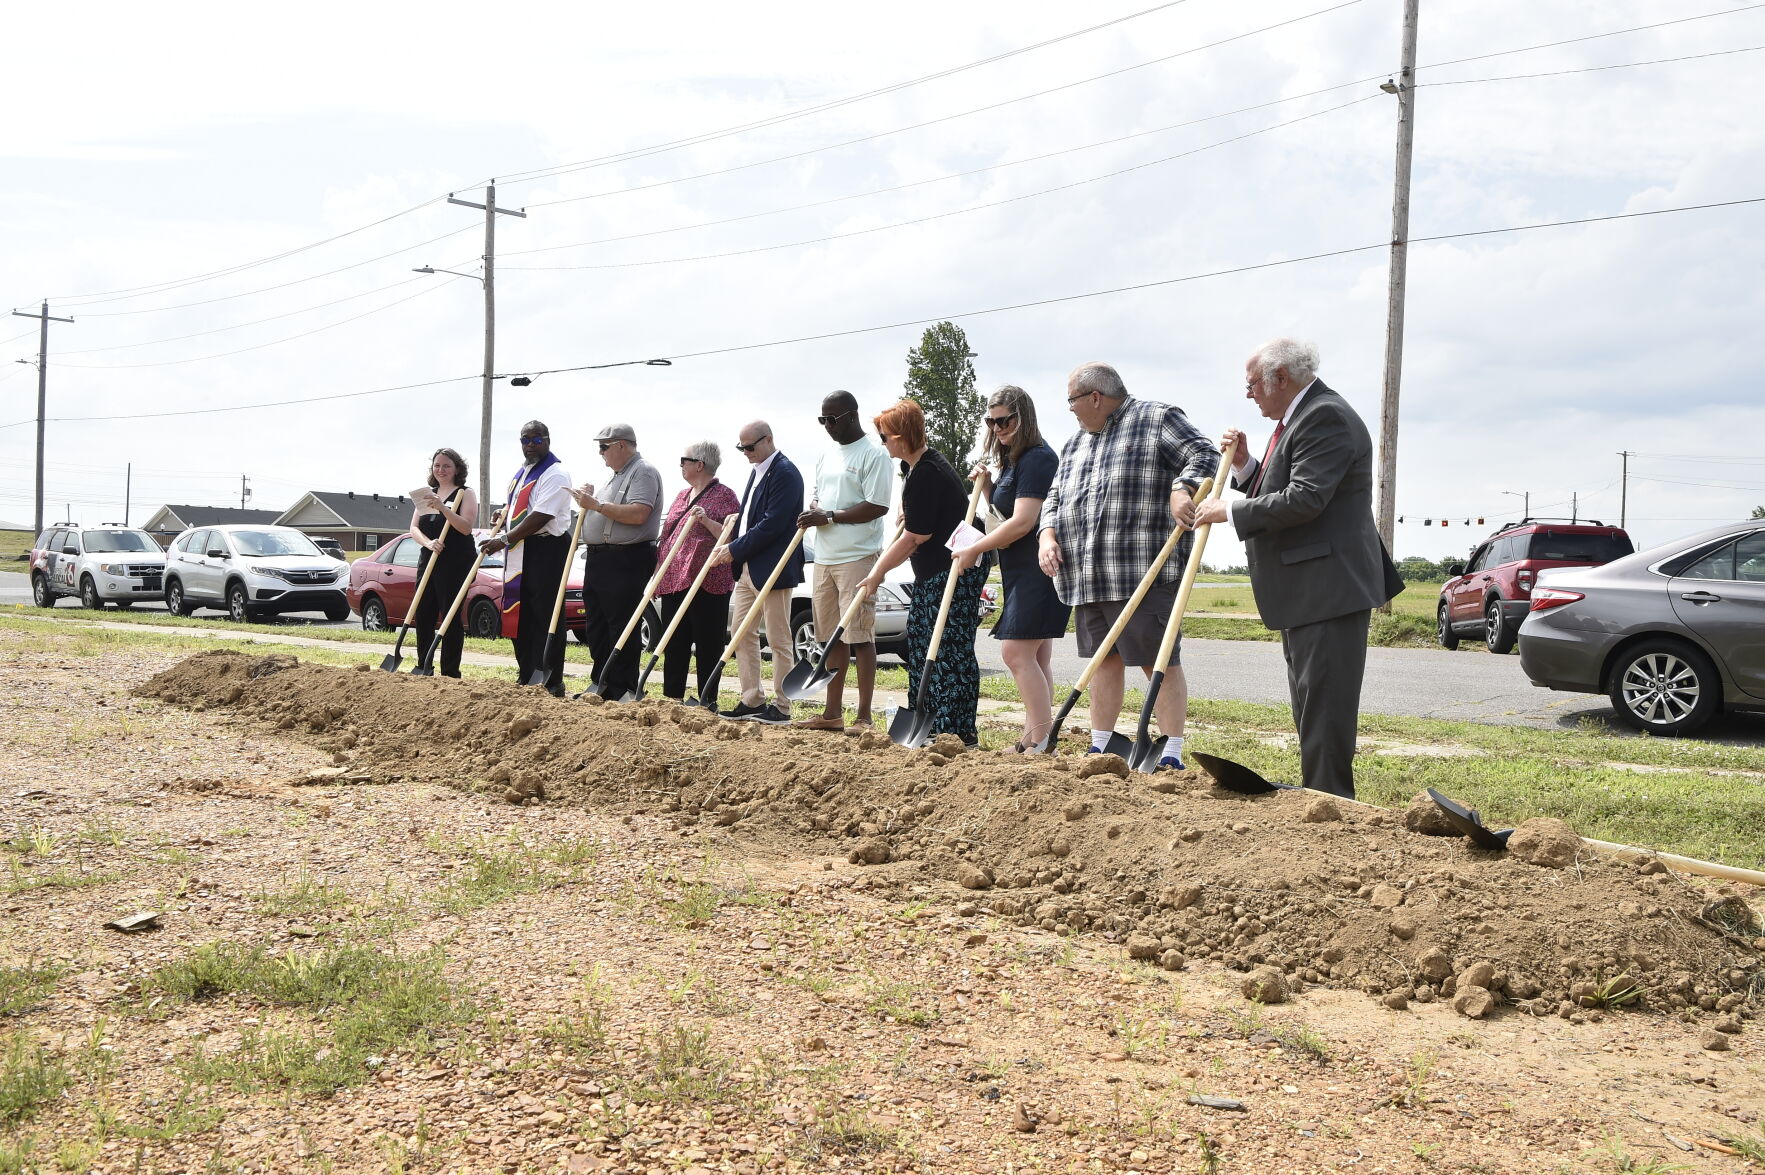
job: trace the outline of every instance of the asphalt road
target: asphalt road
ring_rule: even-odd
[[[1495,656],[1484,651],[1371,648],[1361,702],[1361,712],[1529,726],[1542,729],[1573,728],[1584,718],[1613,725],[1612,710],[1604,698],[1546,691],[1532,686],[1521,673],[1517,655]],[[1284,664],[1279,643],[1196,639],[1184,642],[1182,657],[1193,697],[1284,704],[1287,700]],[[1721,718],[1704,737],[1739,743],[1765,745],[1765,717],[1743,715]],[[30,602],[28,578],[19,572],[0,572],[0,605]],[[1055,648],[1054,667],[1057,680],[1074,681],[1085,664],[1068,640]],[[358,619],[332,623],[317,614],[286,618],[291,631],[358,627]],[[1004,672],[997,641],[983,634],[977,650],[984,671]],[[140,602],[137,611],[164,611],[163,604]],[[72,613],[78,610],[66,599],[58,606]]]

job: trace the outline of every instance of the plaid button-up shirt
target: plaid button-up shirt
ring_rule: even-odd
[[[1219,451],[1192,425],[1180,408],[1129,396],[1096,434],[1080,430],[1063,447],[1058,476],[1044,503],[1039,528],[1053,528],[1064,559],[1054,584],[1061,601],[1071,605],[1127,600],[1155,558],[1174,525],[1170,515],[1170,494],[1181,482],[1194,486],[1217,471]],[[1158,577],[1159,584],[1179,582],[1193,539],[1187,534]]]

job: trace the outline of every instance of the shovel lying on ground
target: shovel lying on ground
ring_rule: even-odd
[[[765,601],[796,549],[803,541],[806,530],[800,527],[780,556],[773,570],[759,590],[749,610],[732,633],[729,641],[701,691],[700,705],[714,714],[718,711],[718,698],[722,673],[737,647],[758,620]],[[652,655],[651,666],[655,662]]]
[[[832,648],[840,642],[848,625],[854,620],[864,603],[872,597],[857,595],[847,608],[830,637],[824,642],[813,657],[797,661],[778,685],[779,694],[792,702],[807,701],[823,692],[835,674],[826,668],[826,660]],[[902,523],[884,549],[894,545],[904,531]]]
[[[675,632],[684,619],[690,606],[712,568],[708,554],[684,596],[673,618],[663,631],[642,670],[634,692],[614,700],[633,701],[643,697],[647,681],[658,660],[662,658]],[[726,518],[713,549],[728,542],[730,534],[740,516],[733,514]],[[612,672],[616,652],[608,658],[602,680]],[[591,691],[604,695],[599,688]]]
[[[1190,752],[1191,756],[1215,782],[1220,787],[1237,793],[1251,795],[1264,794],[1281,790],[1304,790],[1295,785],[1277,783],[1266,779],[1252,769],[1240,763],[1202,752]]]
[[[958,556],[953,555],[946,577],[941,603],[928,644],[925,661],[920,670],[918,690],[912,707],[899,707],[891,718],[888,734],[893,743],[912,748],[923,746],[931,740],[934,719],[926,704],[929,696],[929,687],[935,673],[943,634],[958,582]],[[972,489],[961,529],[971,527],[982,493],[983,483],[977,479]]]
[[[1505,852],[1507,841],[1513,829],[1494,831],[1484,825],[1478,813],[1444,796],[1431,787],[1426,792],[1446,821],[1460,833],[1481,848]]]
[[[530,671],[522,684],[534,686],[544,686],[549,675],[549,668],[555,658],[561,660],[563,635],[561,623],[569,576],[587,511],[579,509],[572,531],[570,544],[558,587],[546,640],[538,665]]]
[[[440,634],[447,632],[463,606],[485,557],[484,552],[481,545],[456,596],[436,630],[436,636],[417,665],[410,671],[410,675],[431,677],[434,673],[433,663],[441,642]],[[493,521],[491,531],[487,538],[497,537],[502,529],[504,511],[499,511]]]
[[[1172,611],[1153,666],[1154,670],[1147,688],[1135,739],[1127,757],[1131,768],[1142,773],[1156,773],[1161,756],[1159,752],[1164,744],[1164,734],[1154,740],[1150,732],[1157,702],[1166,674],[1166,667],[1172,655],[1199,570],[1211,525],[1204,525],[1197,528],[1192,548]],[[1204,502],[1218,497],[1224,488],[1225,479],[1222,475],[1217,482],[1212,478],[1205,479],[1198,488],[1197,501]],[[1229,449],[1222,460],[1221,470],[1229,468],[1232,454]]]
[[[648,582],[643,595],[600,669],[599,677],[583,692],[605,697],[605,688],[603,684],[611,668],[621,655],[627,641],[639,627],[643,617],[659,586],[695,522],[689,515],[684,518],[679,535],[671,545],[664,559]]]
[[[1039,753],[1049,753],[1056,749],[1063,724],[1095,674],[1113,650],[1115,644],[1179,543],[1187,528],[1178,525],[1174,528],[1083,671],[1054,718],[1044,739],[1033,748]],[[1125,736],[1112,732],[1106,751],[1126,758],[1133,746]]]

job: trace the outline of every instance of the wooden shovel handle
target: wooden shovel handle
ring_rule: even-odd
[[[745,637],[760,616],[765,600],[793,554],[804,539],[806,528],[799,527],[783,552],[773,570],[759,590],[750,608],[733,633],[719,660],[726,663],[735,653],[736,647]]]
[[[928,646],[926,657],[928,663],[937,659],[946,622],[958,581],[958,554],[953,553],[940,606]],[[964,519],[963,527],[971,526],[982,494],[982,484],[977,478],[970,495]]]
[[[857,594],[839,619],[837,627],[842,630],[849,626],[856,617],[863,604],[874,597],[862,594]],[[905,530],[905,524],[903,520],[897,527],[888,544],[884,546],[885,551],[899,541]]]
[[[476,575],[485,557],[483,549],[479,547],[478,552],[466,575],[463,583],[440,625],[438,632],[446,632],[450,627],[474,584]],[[505,520],[506,511],[498,511],[492,522],[492,527],[488,537],[494,538],[502,531]]]
[[[1211,524],[1202,524],[1195,529],[1195,540],[1180,585],[1173,609],[1155,661],[1151,668],[1160,670],[1167,666],[1171,658],[1202,562],[1203,555],[1211,529]],[[1227,446],[1224,451],[1219,473],[1215,478],[1206,479],[1198,489],[1196,500],[1200,502],[1215,500],[1222,496],[1227,480],[1226,472],[1230,467],[1236,446]]]
[[[567,591],[569,572],[579,540],[587,511],[579,509],[575,523],[572,530],[570,543],[548,628],[548,634],[553,634],[557,632]]]
[[[686,615],[688,606],[692,602],[711,568],[709,553],[700,568],[688,589],[674,617],[659,639],[655,647],[656,651],[652,657],[659,656]],[[739,516],[732,513],[724,522],[718,541],[719,545],[727,541],[731,529],[738,520]],[[641,616],[643,610],[641,606],[635,615]],[[619,647],[623,648],[623,639]]]
[[[1087,688],[1092,678],[1113,650],[1115,644],[1179,543],[1187,528],[1176,525],[1123,608],[1074,686],[1075,691],[1081,692]]]
[[[687,518],[679,533],[660,564],[648,582],[643,595],[614,645],[615,649],[622,649],[639,624],[644,613],[682,545],[696,523]]]
[[[419,580],[408,610],[405,627],[408,628],[424,595],[430,579],[441,554],[440,550],[434,550]],[[449,534],[453,529],[451,525],[447,524],[444,515],[442,532],[437,541],[437,547],[445,547]],[[456,491],[454,498],[457,505],[462,491]]]

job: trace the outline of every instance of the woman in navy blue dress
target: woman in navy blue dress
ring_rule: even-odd
[[[1071,609],[1059,600],[1052,580],[1038,567],[1036,525],[1059,466],[1058,455],[1041,437],[1032,400],[1021,388],[1006,384],[989,396],[985,420],[988,431],[984,460],[970,475],[981,482],[993,508],[1004,521],[960,554],[964,572],[990,550],[998,551],[1005,602],[992,634],[1002,642],[1002,656],[1016,683],[1025,711],[1024,733],[1014,749],[1023,752],[1044,738],[1050,725],[1053,687],[1051,660],[1053,642],[1066,633]],[[996,479],[989,466],[1000,466]]]

